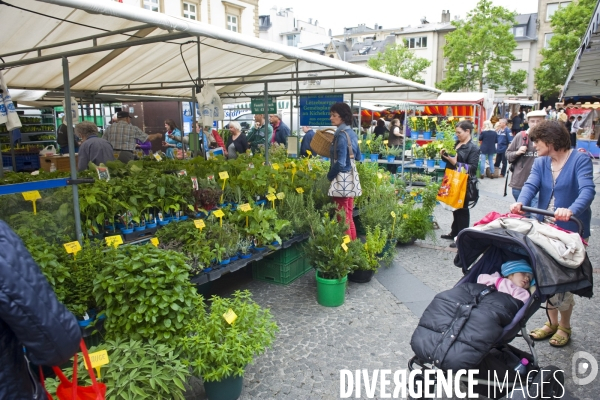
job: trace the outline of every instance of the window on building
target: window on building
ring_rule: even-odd
[[[146,9],[156,12],[160,12],[160,7],[159,0],[142,0],[142,6],[145,10]]]
[[[188,18],[192,20],[199,20],[198,15],[198,11],[197,4],[187,2],[183,2],[183,16],[184,18]]]
[[[234,15],[228,14],[227,17],[227,29],[230,30],[234,32],[238,32],[239,30],[238,21],[238,17]]]
[[[412,49],[417,48],[426,48],[427,46],[427,37],[413,37],[415,38],[410,38],[406,41],[408,45],[408,47]]]
[[[514,36],[517,37],[524,37],[525,35],[525,27],[517,27],[515,28],[514,29]]]
[[[549,46],[550,41],[554,34],[552,33],[546,33],[544,37],[544,48],[550,47]]]
[[[547,6],[546,21],[550,21],[552,16],[559,8],[563,8],[567,6],[572,2],[570,1],[563,1],[565,2],[549,3]]]
[[[523,57],[523,49],[517,49],[513,51],[513,55],[515,58],[514,62],[515,61],[522,61]]]
[[[297,47],[298,45],[298,35],[290,34],[292,35],[287,35],[287,45],[290,46]]]

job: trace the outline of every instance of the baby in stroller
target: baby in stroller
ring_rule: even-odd
[[[496,288],[498,292],[506,293],[525,303],[530,298],[529,288],[535,285],[535,280],[533,277],[533,271],[528,262],[524,260],[506,261],[501,268],[501,275],[497,272],[491,274],[480,274],[476,283],[487,285],[492,285]]]

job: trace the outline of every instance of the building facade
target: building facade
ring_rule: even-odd
[[[217,26],[246,35],[259,36],[259,23],[258,0],[118,0],[118,2],[173,16],[199,21]]]
[[[327,44],[330,40],[330,35],[326,28],[319,25],[318,20],[311,18],[304,20],[297,19],[292,8],[278,9],[273,7],[268,14],[259,16],[259,38],[286,45],[301,48],[309,47],[317,45]]]

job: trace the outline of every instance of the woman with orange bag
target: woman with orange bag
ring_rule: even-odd
[[[446,168],[455,170],[460,166],[457,164],[464,165],[468,170],[468,174],[472,177],[476,176],[477,167],[480,152],[478,146],[472,142],[472,133],[474,128],[471,122],[466,120],[459,122],[456,126],[455,131],[458,138],[455,147],[457,154],[455,157],[450,157],[443,149],[440,153],[443,160],[447,162]],[[441,235],[441,239],[447,239],[452,240],[464,229],[469,227],[470,223],[469,200],[474,200],[465,198],[462,208],[459,208],[453,211],[453,221],[450,233]],[[449,247],[456,247],[456,243],[452,242]]]

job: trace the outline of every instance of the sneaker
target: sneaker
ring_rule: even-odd
[[[454,238],[454,236],[450,234],[443,234],[440,236],[442,239],[453,240]]]

